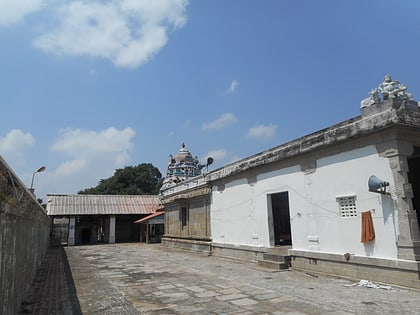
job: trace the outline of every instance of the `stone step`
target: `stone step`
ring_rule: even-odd
[[[288,249],[286,248],[276,248],[273,250],[271,250],[266,253],[264,253],[262,259],[257,262],[258,265],[263,267],[277,270],[281,270],[288,269],[291,265],[291,257],[288,253]]]
[[[282,270],[289,269],[290,265],[290,263],[288,262],[281,262],[269,260],[258,260],[257,264],[259,266],[271,269],[278,270]]]
[[[276,262],[289,263],[291,260],[291,256],[287,255],[272,254],[270,253],[264,253],[263,256],[263,260],[272,261]]]
[[[267,248],[267,253],[272,254],[282,255],[286,256],[289,255],[289,249],[290,249],[293,247],[289,245],[285,246],[276,246],[271,248]]]

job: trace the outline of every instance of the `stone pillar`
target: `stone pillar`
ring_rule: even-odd
[[[146,243],[149,243],[150,241],[150,226],[147,222],[146,227]]]
[[[420,260],[420,234],[419,225],[417,219],[417,215],[412,203],[413,193],[411,185],[408,180],[408,165],[407,158],[412,155],[413,149],[412,144],[408,143],[404,143],[400,141],[395,147],[397,149],[391,149],[386,151],[385,154],[389,159],[390,166],[392,170],[395,184],[394,192],[397,199],[398,219],[398,237],[397,241],[398,251],[398,258],[408,260]]]
[[[70,246],[74,246],[75,244],[75,227],[76,219],[75,217],[71,217],[69,221],[69,225],[68,240],[68,245]]]
[[[115,243],[115,228],[116,218],[115,216],[111,216],[109,222],[109,236],[108,243]]]

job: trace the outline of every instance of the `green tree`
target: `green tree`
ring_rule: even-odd
[[[80,194],[100,194],[125,195],[158,194],[160,188],[162,184],[162,175],[158,169],[149,163],[143,163],[136,166],[128,166],[123,169],[117,169],[112,177],[105,179],[101,179],[96,187],[88,188],[78,192]]]

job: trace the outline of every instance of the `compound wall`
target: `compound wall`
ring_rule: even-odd
[[[0,280],[0,314],[18,314],[22,300],[28,288],[35,276],[36,271],[45,255],[49,245],[51,222],[45,211],[33,195],[14,173],[0,155]]]

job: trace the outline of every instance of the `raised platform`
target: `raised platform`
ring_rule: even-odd
[[[241,261],[246,261],[255,263],[262,267],[280,270],[291,268],[303,271],[309,271],[322,274],[358,280],[366,280],[409,287],[420,289],[420,261],[383,259],[366,257],[351,255],[345,255],[295,250],[288,246],[278,246],[270,248],[227,244],[213,243],[209,241],[164,237],[161,244],[169,248],[179,248],[199,253]]]
[[[187,238],[173,237],[163,236],[161,241],[162,245],[168,248],[175,248],[187,250],[200,253],[206,255],[211,255],[212,250],[211,247],[211,241],[204,239]]]
[[[352,255],[344,255],[305,251],[289,249],[289,252],[292,258],[291,264],[292,268],[298,270],[309,271],[336,276],[361,280],[366,280],[398,285],[420,289],[420,261],[398,260],[365,257]]]

